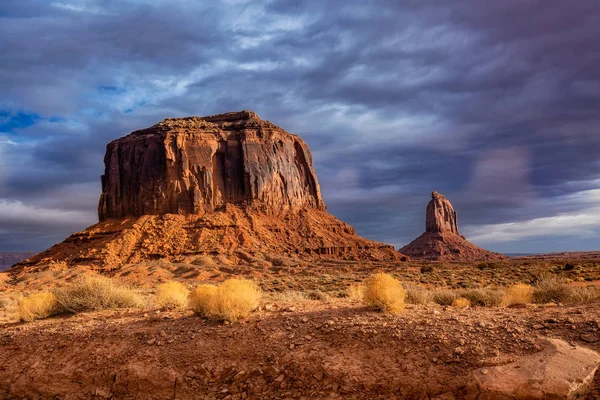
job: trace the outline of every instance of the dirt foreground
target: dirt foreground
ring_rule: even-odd
[[[482,396],[473,379],[473,371],[478,368],[505,364],[540,350],[539,337],[553,337],[600,351],[600,308],[598,303],[569,307],[483,308],[460,309],[431,306],[411,306],[400,316],[391,316],[371,311],[345,298],[326,301],[300,301],[267,303],[252,317],[239,323],[223,324],[205,320],[189,312],[145,312],[123,310],[54,318],[27,324],[0,324],[0,398],[121,399],[221,399],[270,398],[341,399],[478,399]],[[600,400],[600,379],[597,375],[587,398]]]

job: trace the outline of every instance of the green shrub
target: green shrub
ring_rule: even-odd
[[[571,263],[566,263],[563,268],[564,271],[570,271],[575,269],[575,265]]]

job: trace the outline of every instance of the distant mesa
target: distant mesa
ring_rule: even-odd
[[[8,269],[13,265],[35,255],[35,252],[27,251],[29,252],[0,252],[0,271]]]
[[[503,254],[488,251],[474,245],[465,239],[459,232],[457,214],[449,200],[439,193],[434,191],[426,209],[426,232],[398,251],[415,259],[450,261],[475,261],[498,260],[506,258]]]
[[[407,260],[391,246],[359,237],[352,227],[327,213],[309,148],[301,138],[289,133],[248,110],[211,116],[166,119],[149,128],[136,131],[107,145],[101,195],[98,208],[99,223],[72,235],[63,242],[30,259],[16,267],[39,266],[59,261],[71,265],[79,264],[94,265],[100,268],[115,268],[124,264],[159,259],[191,262],[202,256],[222,256],[234,261],[279,256],[306,259],[322,257],[344,259]]]

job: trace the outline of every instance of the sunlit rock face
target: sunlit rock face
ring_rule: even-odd
[[[303,140],[260,118],[250,110],[205,117],[167,119],[149,128],[137,131],[108,144],[105,159],[105,172],[102,178],[102,193],[99,204],[99,219],[160,214],[200,214],[216,210],[227,204],[249,207],[270,214],[302,208],[325,209],[310,151]]]

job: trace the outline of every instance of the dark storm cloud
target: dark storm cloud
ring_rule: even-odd
[[[0,211],[0,250],[42,249],[57,237],[93,223],[105,144],[114,138],[167,117],[250,109],[290,131],[302,135],[312,148],[326,202],[333,213],[356,226],[361,234],[401,246],[422,232],[425,206],[432,189],[442,191],[454,202],[466,231],[489,247],[510,251],[506,223],[542,219],[540,225],[549,227],[558,215],[593,215],[600,183],[600,113],[600,37],[600,6],[596,1],[583,0],[574,5],[555,0],[484,2],[471,0],[455,3],[440,1],[314,1],[227,2],[204,5],[198,2],[72,1],[10,1],[0,4],[0,50],[4,56],[0,69]],[[519,250],[546,251],[558,243],[568,249],[593,243],[595,227],[578,230],[582,222],[572,217],[566,221],[568,234],[545,244],[539,231],[527,225],[512,234],[519,237]],[[79,213],[55,235],[48,226],[72,211]],[[41,223],[10,218],[6,214],[35,212]]]

